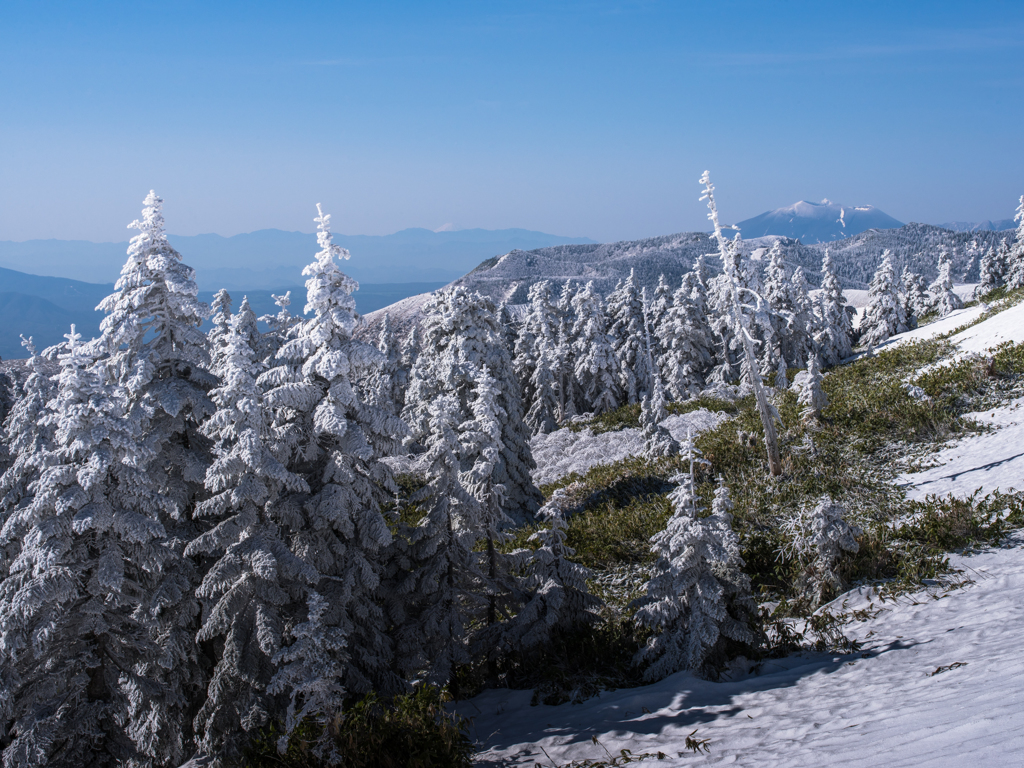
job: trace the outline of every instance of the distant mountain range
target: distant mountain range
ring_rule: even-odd
[[[98,335],[103,313],[94,310],[100,301],[114,290],[114,284],[96,284],[63,278],[31,275],[0,267],[0,359],[18,359],[28,356],[20,342],[20,336],[32,337],[39,350],[61,342],[73,323],[84,338],[88,339]],[[443,286],[444,282],[416,282],[410,283],[363,284],[355,295],[358,312],[367,313],[414,295],[435,290]],[[246,295],[257,317],[279,311],[272,296],[277,290],[232,290],[233,308],[236,309]],[[292,288],[291,312],[302,315],[306,296],[304,287]],[[212,301],[213,291],[200,292],[200,299],[208,303]]]
[[[904,224],[873,206],[846,206],[825,199],[819,203],[804,201],[770,211],[736,224],[745,240],[766,236],[779,236],[799,240],[806,244],[829,242],[859,234],[870,229],[892,229],[900,227]]]
[[[949,222],[939,225],[943,228],[959,232],[992,231],[1003,231],[1016,229],[1017,225],[1013,219],[1003,219],[999,220],[988,220],[981,222]]]
[[[466,273],[482,260],[517,248],[532,249],[569,243],[588,243],[589,239],[564,237],[522,229],[490,230],[476,229],[434,232],[426,229],[406,229],[388,236],[335,235],[335,242],[352,252],[352,259],[345,264],[345,271],[361,283],[448,282]],[[220,288],[279,292],[305,284],[300,270],[312,261],[318,249],[315,235],[271,229],[229,237],[216,235],[168,236],[171,243],[195,269],[201,290],[214,291]],[[94,243],[83,241],[34,240],[22,242],[0,241],[0,266],[21,271],[31,266],[33,273],[94,283],[115,282],[125,259],[128,243]]]

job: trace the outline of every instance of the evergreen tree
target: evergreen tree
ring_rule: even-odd
[[[616,409],[622,403],[622,393],[619,386],[618,366],[610,336],[606,331],[604,306],[591,281],[573,297],[572,303],[576,318],[573,333],[576,358],[576,377],[580,381],[586,406],[595,413],[600,414]]]
[[[500,634],[493,641],[495,646],[504,652],[514,651],[522,653],[551,642],[553,632],[594,624],[598,619],[598,612],[604,603],[590,592],[587,582],[593,576],[592,571],[572,561],[576,551],[566,544],[567,526],[564,515],[566,489],[558,489],[536,515],[545,525],[529,537],[529,541],[535,541],[540,545],[528,555],[524,570],[523,586],[528,595],[526,602],[516,615],[500,626]]]
[[[660,373],[653,361],[653,353],[651,335],[649,329],[648,306],[645,287],[642,291],[642,303],[644,311],[644,327],[645,351],[649,362],[648,366],[653,373],[651,391],[643,398],[640,421],[645,442],[645,455],[651,459],[677,454],[680,446],[661,424],[668,416]]]
[[[789,541],[784,550],[785,554],[798,560],[804,568],[803,585],[805,596],[809,598],[814,607],[823,603],[829,595],[842,589],[843,583],[837,569],[844,552],[855,555],[859,548],[856,538],[862,534],[861,529],[847,522],[844,507],[838,504],[829,496],[822,496],[813,508],[804,510],[784,523],[782,529]]]
[[[529,312],[516,344],[515,368],[520,380],[525,404],[529,405],[525,421],[534,434],[550,432],[557,428],[558,406],[555,374],[558,339],[557,310],[552,299],[550,282],[541,281],[531,286],[529,294]]]
[[[398,627],[396,665],[408,679],[420,675],[428,682],[444,685],[451,682],[455,668],[470,661],[467,640],[467,625],[487,604],[481,589],[484,579],[473,550],[480,537],[480,527],[475,523],[479,513],[479,502],[460,482],[459,440],[456,430],[461,407],[456,394],[442,394],[428,404],[428,431],[425,437],[428,484],[410,497],[409,502],[426,510],[417,526],[409,532],[408,568],[395,587],[393,605],[398,607],[394,619]]]
[[[1021,195],[1014,219],[1018,224],[1014,243],[1007,253],[1004,270],[1006,285],[1012,289],[1024,287],[1024,195]]]
[[[883,342],[892,336],[909,330],[909,324],[901,297],[892,262],[890,251],[885,249],[881,263],[872,280],[869,293],[868,304],[860,324],[863,343],[874,346]]]
[[[231,307],[232,299],[226,289],[221,289],[214,295],[211,307],[211,313],[212,327],[208,333],[211,363],[210,372],[219,377],[219,367],[224,353],[225,339],[229,332],[232,313]]]
[[[851,339],[853,335],[853,326],[849,309],[838,279],[833,268],[829,252],[826,248],[822,268],[822,289],[819,295],[819,330],[816,336],[816,342],[827,365],[832,366],[849,357],[853,354]]]
[[[662,323],[673,303],[673,291],[663,273],[659,275],[658,283],[655,289],[653,298],[648,309],[648,320],[653,333],[652,340],[654,363],[660,367],[665,351],[659,333]]]
[[[402,379],[408,377],[399,375],[402,364],[402,351],[392,329],[389,313],[385,313],[378,339],[377,347],[383,358],[383,364],[369,375],[366,388],[368,402],[392,414],[400,413],[404,404],[404,391]]]
[[[263,335],[261,350],[263,354],[263,362],[269,367],[283,343],[289,339],[293,328],[302,319],[292,315],[289,309],[291,303],[290,290],[282,296],[271,294],[280,311],[273,315],[260,316],[259,321],[267,323],[268,327],[267,333]]]
[[[650,391],[650,371],[644,345],[643,308],[632,268],[630,274],[607,298],[606,305],[612,348],[619,363],[619,382],[626,404],[636,403]]]
[[[979,283],[975,290],[975,297],[978,298],[982,297],[1002,286],[1003,281],[996,249],[994,247],[990,247],[981,258],[980,265]]]
[[[802,268],[796,267],[787,286],[789,298],[788,305],[792,314],[790,322],[790,332],[787,340],[783,344],[783,354],[787,361],[793,360],[802,361],[816,351],[815,338],[821,329],[814,311],[814,305],[810,297],[805,274]]]
[[[508,352],[501,340],[501,332],[494,314],[494,304],[481,295],[457,286],[434,295],[424,307],[425,315],[421,325],[423,349],[412,370],[403,415],[411,427],[413,436],[422,440],[429,432],[431,418],[430,404],[443,395],[452,394],[457,404],[456,426],[471,419],[471,403],[475,375],[485,366],[501,388],[497,403],[506,415],[502,426],[500,459],[494,470],[495,483],[504,486],[506,495],[501,509],[515,522],[531,520],[542,499],[531,478],[531,473],[535,466],[529,444],[529,431],[524,423],[521,397]]]
[[[821,417],[821,412],[830,405],[828,398],[822,387],[822,381],[823,377],[819,368],[817,356],[812,354],[807,361],[807,377],[798,399],[798,404],[802,406],[801,417],[805,422],[818,421]]]
[[[140,232],[129,241],[128,257],[113,291],[97,308],[105,312],[97,347],[105,353],[102,363],[126,399],[126,419],[137,422],[141,442],[139,449],[148,461],[138,476],[138,513],[158,521],[167,532],[170,557],[161,565],[161,582],[148,605],[142,607],[153,620],[148,622],[165,656],[139,674],[162,681],[168,696],[149,702],[144,696],[133,701],[133,728],[136,740],[160,762],[172,762],[195,750],[190,716],[205,687],[203,665],[194,638],[199,626],[199,606],[193,594],[200,580],[192,562],[183,555],[184,546],[200,532],[192,514],[203,493],[210,446],[198,428],[214,409],[206,391],[217,382],[209,371],[208,341],[199,328],[209,309],[199,301],[194,271],[170,245],[165,234],[161,200],[152,190],[144,201],[143,217],[129,225]]]
[[[713,339],[707,313],[705,289],[695,268],[683,276],[681,286],[674,294],[672,303],[665,313],[656,331],[664,350],[660,367],[669,392],[673,398],[680,401],[699,394],[705,385],[705,377],[713,362]]]
[[[952,266],[949,252],[942,251],[939,260],[938,275],[936,279],[929,287],[934,296],[934,306],[940,316],[944,316],[955,310],[963,308],[963,302],[953,289],[953,282],[951,272]]]
[[[279,504],[291,530],[289,544],[293,553],[317,572],[315,592],[326,601],[327,608],[316,620],[316,626],[339,631],[345,642],[347,658],[342,687],[352,693],[394,689],[397,684],[391,673],[392,650],[382,605],[380,585],[384,555],[391,543],[391,534],[381,509],[397,490],[388,466],[378,459],[396,452],[407,429],[400,419],[358,398],[351,382],[370,376],[383,362],[380,351],[352,336],[359,322],[352,294],[359,285],[339,269],[335,259],[349,257],[348,251],[333,243],[329,216],[318,207],[318,251],[315,261],[305,268],[308,320],[299,322],[277,354],[279,365],[261,376],[258,383],[268,389],[264,402],[276,412],[269,442],[276,459],[290,471],[306,478],[310,492],[284,495]],[[295,679],[303,656],[282,650],[282,658],[291,658],[289,679]],[[340,697],[333,702],[340,709]]]
[[[930,311],[932,302],[926,291],[923,277],[910,271],[908,266],[904,266],[901,278],[902,288],[901,298],[905,313],[908,319],[908,323],[912,328],[917,326],[918,318],[922,317]]]
[[[749,643],[754,639],[746,622],[755,609],[748,580],[739,570],[742,566],[738,538],[731,528],[731,516],[721,508],[723,499],[709,517],[699,518],[693,482],[693,467],[701,459],[689,436],[683,454],[689,460],[690,472],[672,478],[678,487],[669,495],[674,509],[666,528],[651,538],[652,550],[658,558],[654,574],[646,586],[646,596],[638,600],[636,622],[655,633],[637,655],[637,661],[650,663],[643,675],[647,681],[657,680],[682,669],[701,671],[710,662],[725,639]]]
[[[185,555],[217,557],[205,574],[197,594],[204,603],[204,621],[196,639],[203,643],[218,639],[220,648],[205,701],[196,718],[201,750],[210,755],[238,756],[243,736],[269,724],[277,714],[266,690],[275,672],[273,660],[281,648],[284,629],[307,585],[317,583],[317,572],[290,552],[284,538],[289,526],[278,518],[275,503],[283,492],[306,493],[309,489],[304,479],[286,470],[269,449],[270,415],[254,377],[258,356],[247,330],[248,320],[242,310],[232,318],[226,337],[221,370],[222,385],[210,393],[218,409],[203,427],[203,432],[214,441],[215,460],[206,472],[206,487],[211,496],[198,505],[196,516],[217,523],[189,544]]]
[[[159,575],[175,555],[164,543],[164,529],[147,499],[145,444],[140,439],[140,413],[126,410],[126,397],[110,383],[72,326],[67,353],[61,356],[61,374],[55,399],[42,420],[53,429],[53,458],[33,483],[32,501],[13,510],[2,531],[5,539],[16,538],[23,544],[0,588],[0,667],[11,673],[9,713],[13,720],[13,737],[4,749],[4,766],[111,766],[153,758],[161,764],[167,759],[134,715],[143,707],[158,707],[175,693],[147,674],[164,656],[146,626]]]

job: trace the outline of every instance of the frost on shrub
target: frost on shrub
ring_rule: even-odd
[[[813,508],[803,510],[783,524],[782,530],[789,542],[783,550],[783,555],[797,559],[803,570],[802,580],[804,594],[815,605],[820,605],[830,593],[841,589],[843,584],[838,569],[845,554],[855,554],[859,548],[856,538],[863,532],[858,526],[852,525],[845,518],[845,507],[837,503],[829,496],[823,496]]]

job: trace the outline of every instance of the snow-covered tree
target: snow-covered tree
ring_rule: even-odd
[[[938,275],[936,279],[929,287],[929,291],[934,295],[934,307],[940,316],[944,316],[955,310],[963,308],[963,302],[953,289],[952,270],[951,258],[948,252],[942,251],[939,256]]]
[[[523,587],[529,597],[516,615],[499,627],[500,632],[493,642],[502,651],[525,652],[549,642],[554,631],[565,630],[594,623],[603,602],[589,591],[587,582],[593,575],[588,569],[572,560],[576,551],[566,544],[567,526],[564,514],[566,489],[558,489],[536,515],[545,525],[529,538],[540,545],[529,554],[524,570]]]
[[[264,356],[264,361],[267,365],[271,364],[281,346],[290,336],[292,329],[302,319],[292,315],[289,309],[291,302],[290,290],[283,295],[270,294],[280,310],[275,314],[261,316],[258,321],[265,322],[268,326],[268,331],[263,337],[262,349]]]
[[[720,643],[727,639],[748,643],[754,639],[746,622],[755,609],[749,590],[749,580],[738,570],[742,566],[738,538],[731,528],[731,517],[727,511],[714,510],[708,517],[699,517],[693,482],[693,465],[701,459],[689,438],[682,451],[690,463],[690,472],[672,478],[677,485],[669,497],[674,509],[665,529],[651,538],[652,550],[658,558],[653,576],[646,586],[646,595],[639,600],[635,618],[638,624],[655,632],[637,655],[637,662],[649,664],[643,675],[647,681],[657,680],[682,669],[701,671],[711,659]]]
[[[668,416],[665,404],[664,389],[658,367],[653,361],[653,351],[646,288],[641,291],[644,325],[645,354],[648,358],[648,368],[652,371],[650,392],[643,397],[640,420],[645,443],[645,455],[651,459],[677,454],[680,446],[671,435],[661,424]]]
[[[619,381],[625,404],[636,403],[648,393],[650,388],[650,371],[644,345],[643,308],[633,269],[628,276],[606,299],[606,310],[612,347],[619,364]]]
[[[591,281],[571,299],[576,319],[573,332],[576,360],[576,377],[580,382],[586,407],[598,415],[615,409],[622,403],[622,394],[619,384],[619,369],[610,337],[606,330],[605,312],[603,303]]]
[[[922,317],[930,311],[932,305],[932,301],[927,292],[924,279],[921,275],[911,272],[908,266],[904,266],[901,278],[902,287],[901,298],[910,327],[916,327],[918,318]]]
[[[799,561],[804,570],[804,592],[814,605],[819,605],[833,592],[842,589],[842,580],[837,570],[845,553],[854,554],[860,549],[856,540],[862,530],[846,521],[846,509],[828,496],[822,496],[813,508],[803,510],[783,524],[782,530],[788,541],[784,552]]]
[[[494,482],[505,487],[504,513],[517,523],[531,519],[543,499],[530,477],[535,467],[529,445],[530,433],[524,422],[520,392],[508,352],[501,340],[501,333],[490,300],[460,286],[437,293],[426,303],[421,328],[423,350],[412,370],[403,413],[415,438],[422,440],[430,429],[431,403],[443,395],[452,394],[458,406],[456,426],[472,418],[470,404],[473,396],[474,376],[485,366],[501,388],[496,404],[507,414],[502,427],[500,459],[494,470]]]
[[[290,551],[285,540],[289,526],[279,518],[275,504],[283,492],[304,493],[310,489],[302,478],[288,470],[275,458],[269,445],[271,416],[254,376],[259,358],[247,331],[247,319],[241,311],[231,319],[227,335],[222,338],[221,386],[210,393],[218,409],[203,426],[203,432],[214,442],[215,460],[206,472],[206,487],[211,496],[198,505],[195,516],[216,524],[191,542],[184,552],[189,556],[217,558],[205,573],[197,594],[204,603],[204,620],[196,638],[201,642],[221,640],[206,698],[196,718],[200,747],[208,755],[237,756],[242,736],[268,724],[278,715],[266,689],[275,673],[273,658],[281,649],[284,632],[307,584],[316,584],[319,574]]]
[[[653,334],[652,341],[655,364],[659,365],[665,351],[658,335],[662,322],[673,302],[673,291],[662,272],[659,277],[648,311],[648,318]]]
[[[460,482],[460,444],[456,430],[461,409],[457,396],[449,393],[434,398],[428,405],[428,431],[425,438],[428,483],[409,498],[409,503],[423,508],[425,513],[417,526],[408,532],[408,568],[392,589],[393,620],[398,628],[396,665],[409,678],[421,676],[430,683],[449,684],[456,666],[470,661],[467,640],[468,622],[482,611],[487,602],[480,589],[484,580],[473,549],[480,536],[479,526],[474,524],[479,512],[479,502]]]
[[[213,374],[219,376],[219,366],[224,352],[225,338],[229,332],[232,313],[232,298],[226,289],[220,289],[214,296],[210,307],[212,326],[208,333],[211,363],[210,370]]]
[[[887,248],[883,253],[882,261],[873,278],[870,286],[868,304],[860,324],[863,343],[874,346],[883,342],[892,336],[910,330],[908,318],[900,294],[900,289],[893,266],[891,253]]]
[[[1014,219],[1018,224],[1014,244],[1008,251],[1005,263],[1005,281],[1007,286],[1012,289],[1024,287],[1024,194],[1019,199],[1019,204]]]
[[[42,420],[54,430],[53,460],[39,474],[31,502],[15,508],[3,527],[3,540],[17,539],[23,544],[0,587],[0,667],[12,673],[7,713],[14,725],[3,752],[5,766],[111,766],[150,759],[162,764],[168,759],[135,715],[141,708],[164,708],[176,692],[167,690],[165,681],[147,675],[165,656],[149,629],[149,609],[159,588],[159,576],[176,554],[164,543],[165,531],[146,496],[147,446],[141,438],[140,412],[125,409],[127,401],[71,327],[67,354],[61,355],[61,372],[56,397]]]
[[[822,387],[822,381],[823,377],[819,367],[817,356],[812,353],[807,360],[807,376],[798,399],[798,404],[802,407],[801,418],[806,422],[816,421],[820,419],[822,411],[828,407],[829,401],[827,396]]]
[[[533,434],[548,433],[557,428],[558,412],[558,396],[556,379],[558,335],[558,312],[552,298],[551,287],[549,281],[541,281],[531,286],[529,293],[529,311],[520,334],[517,339],[514,366],[520,381],[524,398],[524,405],[528,406],[526,421]]]
[[[307,597],[308,607],[306,619],[289,630],[289,634],[293,641],[276,653],[273,661],[278,669],[268,687],[269,694],[286,696],[289,702],[285,719],[285,732],[279,738],[277,746],[280,753],[287,751],[290,734],[302,723],[308,719],[318,723],[322,728],[320,737],[313,746],[313,753],[330,763],[339,762],[339,757],[330,738],[329,722],[341,711],[346,692],[343,685],[351,658],[347,649],[347,638],[345,632],[326,618],[330,612],[329,601],[313,590]]]
[[[790,330],[787,342],[783,343],[783,353],[788,362],[794,359],[798,362],[815,353],[815,337],[820,331],[820,326],[814,311],[814,304],[810,297],[805,274],[801,267],[796,267],[788,283],[788,306],[791,313]]]
[[[192,518],[196,503],[205,494],[204,481],[209,459],[208,443],[199,426],[214,409],[206,391],[217,382],[209,371],[208,340],[199,328],[209,309],[199,301],[194,271],[169,244],[165,233],[161,199],[152,190],[145,200],[142,219],[128,225],[140,232],[129,241],[128,257],[113,291],[97,308],[106,312],[97,346],[105,355],[101,362],[126,399],[126,419],[137,420],[146,467],[138,476],[138,513],[159,521],[166,530],[172,555],[161,567],[161,584],[145,610],[150,616],[155,638],[166,656],[142,673],[163,681],[169,696],[149,701],[144,697],[133,702],[133,728],[137,740],[160,761],[172,761],[194,750],[190,713],[205,687],[203,665],[194,639],[199,623],[199,606],[193,594],[199,579],[192,562],[182,554],[185,545],[198,534],[200,525]]]
[[[660,371],[669,392],[677,400],[684,400],[699,393],[706,383],[705,378],[714,360],[714,342],[708,317],[705,289],[697,270],[693,269],[683,276],[681,286],[675,293],[671,304],[664,313],[660,323],[656,328],[656,334],[664,351],[660,361]]]
[[[1002,286],[1003,282],[1003,275],[1000,261],[995,247],[990,247],[981,258],[980,265],[979,283],[975,290],[975,297],[980,298]]]
[[[389,468],[379,458],[396,453],[407,430],[401,419],[358,398],[352,382],[369,376],[384,360],[378,349],[352,336],[359,322],[352,294],[359,285],[339,269],[335,259],[349,257],[348,251],[333,243],[329,217],[318,205],[318,243],[321,250],[305,269],[308,319],[298,323],[277,354],[278,366],[262,375],[257,383],[266,388],[265,403],[276,412],[269,443],[278,462],[307,481],[310,493],[287,494],[278,502],[291,528],[289,544],[293,553],[317,572],[315,591],[325,599],[328,609],[318,617],[318,626],[338,628],[345,640],[348,657],[342,684],[351,693],[396,686],[391,673],[391,649],[380,591],[383,556],[393,539],[381,509],[397,490]]]
[[[853,354],[851,340],[853,333],[853,325],[847,302],[833,267],[830,252],[826,248],[822,266],[822,288],[818,298],[819,329],[815,340],[826,365],[835,365]]]
[[[365,385],[368,402],[391,413],[400,413],[404,404],[404,391],[402,379],[407,379],[407,371],[401,371],[402,363],[402,350],[392,328],[389,313],[385,313],[378,337],[377,348],[383,357],[383,363],[370,374]]]
[[[703,200],[707,198],[709,211],[708,217],[714,227],[714,232],[723,266],[723,276],[718,290],[722,309],[726,314],[733,339],[743,353],[743,372],[753,389],[762,424],[770,473],[775,476],[782,473],[775,422],[778,414],[768,401],[757,364],[754,348],[755,340],[748,315],[753,316],[758,325],[764,329],[771,329],[762,298],[743,284],[739,270],[738,241],[730,245],[723,235],[709,173],[705,171],[700,182],[705,185]],[[751,300],[753,304],[744,303],[745,298]]]

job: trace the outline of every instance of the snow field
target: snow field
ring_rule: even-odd
[[[548,434],[538,434],[531,439],[531,448],[537,467],[532,476],[537,486],[554,482],[574,472],[582,474],[597,465],[610,464],[643,452],[644,442],[641,429],[631,428],[596,435],[588,428],[578,432],[564,428]],[[701,432],[712,429],[729,416],[702,408],[691,413],[670,416],[661,423],[677,441],[685,440],[688,429],[692,430],[694,437]]]
[[[607,759],[607,753],[590,739],[594,735],[614,755],[625,748],[637,753],[662,751],[671,758],[651,765],[831,766],[960,768],[968,760],[979,767],[1024,765],[1024,657],[1020,653],[1020,638],[1024,632],[1024,535],[1016,533],[1004,547],[950,559],[972,582],[959,589],[934,585],[893,602],[880,603],[871,590],[855,590],[830,604],[834,611],[866,608],[872,618],[847,626],[847,635],[865,644],[859,653],[842,655],[804,653],[764,663],[760,670],[734,681],[713,683],[680,672],[652,685],[607,693],[578,705],[529,706],[531,691],[492,690],[457,706],[460,713],[473,718],[472,736],[481,743],[477,761],[480,766],[551,766],[584,759]],[[685,738],[696,728],[698,737],[710,739],[710,754],[684,753]]]

